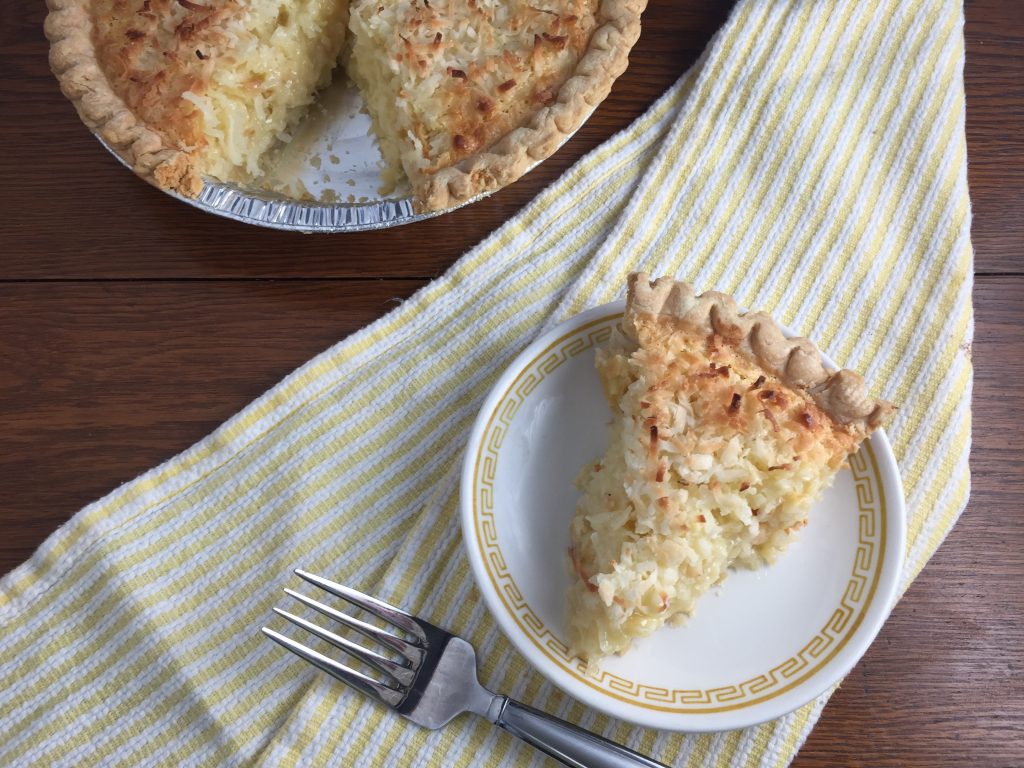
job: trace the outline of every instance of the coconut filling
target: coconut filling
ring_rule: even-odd
[[[384,166],[381,170],[382,185],[381,194],[390,194],[404,178],[400,136],[408,133],[408,127],[399,108],[396,94],[400,92],[399,66],[392,59],[379,55],[389,30],[383,23],[380,14],[368,12],[365,8],[356,8],[351,18],[352,40],[346,64],[346,72],[359,89],[372,123],[373,129],[384,160]]]
[[[800,394],[751,367],[737,354],[718,366],[699,354],[688,354],[686,347],[699,348],[700,341],[686,340],[667,349],[633,349],[620,337],[611,349],[599,351],[598,370],[612,409],[608,448],[603,458],[584,468],[577,482],[582,494],[571,527],[570,567],[574,577],[567,596],[569,641],[574,653],[589,661],[591,672],[598,670],[601,657],[625,651],[633,641],[666,624],[678,624],[692,614],[701,595],[723,580],[730,568],[755,568],[774,562],[793,540],[793,534],[805,524],[808,508],[830,484],[846,453],[803,423],[811,407]]]
[[[217,66],[211,69],[210,79],[203,89],[183,92],[183,96],[201,112],[207,144],[201,153],[204,172],[223,181],[249,182],[266,173],[263,162],[268,152],[280,143],[290,141],[289,131],[303,118],[319,90],[329,84],[344,44],[348,18],[348,0],[290,0],[286,5],[277,0],[246,0],[240,7],[240,13],[225,27],[230,43],[220,51],[209,51],[204,55],[217,56]]]

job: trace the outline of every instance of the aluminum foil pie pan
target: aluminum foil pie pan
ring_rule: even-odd
[[[298,128],[271,160],[266,187],[243,186],[207,179],[199,196],[193,199],[167,190],[162,191],[202,211],[241,222],[270,228],[308,233],[349,232],[389,228],[437,216],[469,204],[491,193],[484,193],[445,210],[419,213],[414,210],[412,193],[406,184],[385,193],[384,163],[359,91],[347,78],[339,77],[324,90]],[[97,135],[101,143],[123,163],[121,156]]]

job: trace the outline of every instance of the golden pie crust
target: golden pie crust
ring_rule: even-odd
[[[202,168],[195,158],[196,149],[204,144],[198,112],[182,101],[181,94],[203,89],[203,46],[232,45],[218,37],[222,22],[241,12],[238,0],[208,5],[187,0],[46,0],[50,11],[44,28],[51,43],[50,62],[66,96],[73,102],[80,116],[138,175],[167,190],[193,198],[202,191]],[[536,50],[579,48],[572,70],[555,82],[542,68],[536,69],[537,83],[529,86],[528,98],[510,98],[523,89],[523,79],[533,77],[528,63],[511,64],[508,78],[492,66],[478,88],[466,87],[461,94],[449,93],[447,104],[458,111],[449,118],[451,148],[433,153],[411,179],[418,210],[440,210],[509,184],[555,151],[607,95],[615,79],[626,69],[629,51],[640,34],[640,15],[647,0],[565,0],[566,8],[596,6],[592,19],[580,19],[576,13],[553,17],[552,31],[535,34]],[[165,60],[155,67],[152,56],[161,54]],[[401,38],[414,40],[418,27]],[[356,14],[360,3],[352,2],[351,13]]]
[[[787,338],[773,318],[762,312],[742,313],[730,295],[712,291],[697,295],[691,285],[665,277],[652,281],[645,273],[632,273],[628,279],[627,307],[623,323],[624,333],[635,341],[654,324],[665,324],[690,330],[702,336],[718,338],[791,387],[803,391],[838,424],[850,430],[865,434],[883,425],[895,411],[891,403],[870,396],[863,378],[858,373],[848,370],[830,371],[826,368],[820,352],[810,340],[801,337]]]
[[[74,105],[84,123],[103,139],[138,174],[165,189],[194,198],[202,190],[202,180],[184,147],[197,144],[200,139],[193,126],[172,118],[178,102],[169,107],[171,116],[153,112],[152,121],[160,126],[151,125],[137,117],[130,104],[148,98],[149,72],[139,78],[133,72],[132,58],[143,53],[147,31],[130,26],[130,20],[138,17],[144,26],[152,27],[147,3],[133,10],[110,3],[97,5],[97,14],[103,17],[99,24],[95,23],[92,6],[88,0],[48,0],[49,13],[45,22],[45,32],[51,43],[50,64],[66,96]],[[186,76],[172,62],[170,79],[178,97],[191,83],[179,82]],[[93,39],[120,32],[122,39],[116,47],[97,46]],[[169,13],[170,2],[163,0],[153,13]],[[108,73],[103,65],[114,66],[116,62],[123,62],[118,73]],[[112,81],[129,86],[116,93]]]

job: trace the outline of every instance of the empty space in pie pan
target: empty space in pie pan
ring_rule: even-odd
[[[445,210],[417,213],[411,191],[404,180],[391,194],[381,194],[385,184],[382,174],[384,162],[360,93],[353,83],[337,70],[333,83],[322,91],[303,121],[297,126],[291,141],[280,150],[273,173],[276,188],[296,190],[296,196],[206,178],[198,198],[190,198],[169,190],[165,193],[202,211],[241,222],[276,229],[315,233],[374,230],[408,224],[450,212],[487,196],[482,194]],[[95,134],[102,144],[124,164],[124,160],[99,134]]]

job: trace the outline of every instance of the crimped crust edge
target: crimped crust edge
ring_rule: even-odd
[[[168,145],[162,135],[138,119],[113,89],[99,66],[92,38],[92,21],[87,0],[47,0],[48,14],[43,28],[50,43],[49,62],[65,96],[72,102],[83,122],[100,136],[139,176],[163,188],[191,197],[197,197],[204,183],[186,153]]]
[[[665,277],[652,281],[647,273],[631,273],[628,278],[627,306],[622,329],[634,342],[637,337],[637,324],[640,314],[673,318],[685,326],[707,335],[717,334],[740,350],[748,357],[790,386],[806,391],[821,409],[839,423],[868,432],[885,425],[895,410],[893,404],[870,396],[863,378],[852,370],[828,371],[820,352],[811,340],[801,337],[787,338],[775,320],[764,312],[741,312],[734,299],[727,294],[711,291],[698,295],[690,284]]]
[[[630,52],[640,35],[640,17],[648,0],[602,0],[598,13],[599,26],[593,32],[587,50],[577,63],[574,73],[563,83],[553,104],[538,111],[528,125],[511,131],[487,150],[471,156],[426,178],[416,191],[420,211],[441,210],[466,201],[479,194],[497,190],[517,180],[534,165],[552,155],[567,138],[578,129],[590,114],[607,96],[614,82],[626,69]]]

